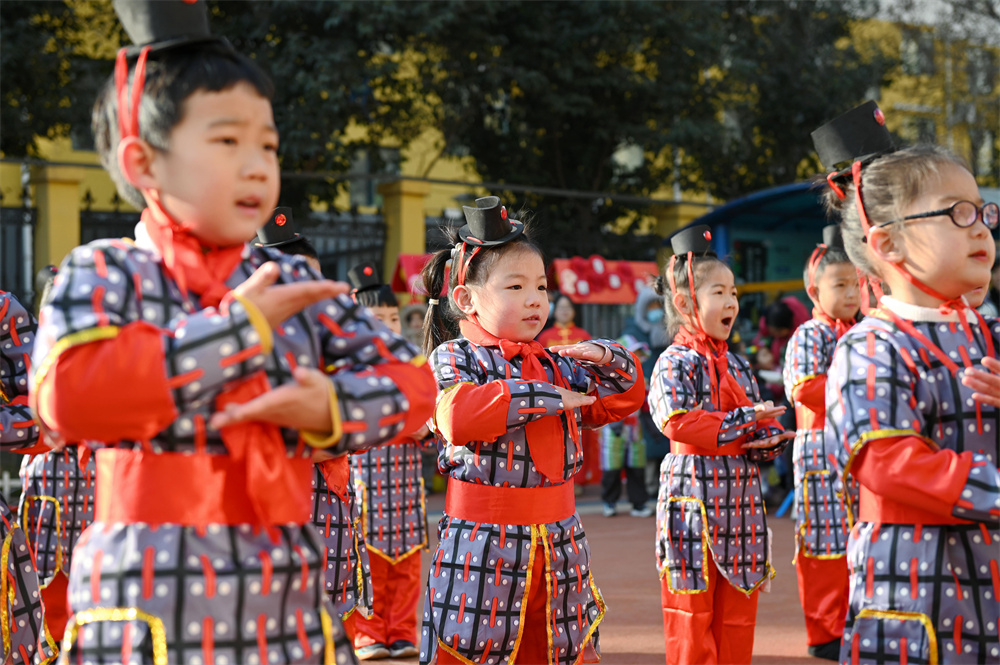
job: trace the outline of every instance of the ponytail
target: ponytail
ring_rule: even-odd
[[[451,257],[451,248],[446,248],[435,253],[421,272],[422,280],[425,291],[429,294],[428,305],[425,315],[423,329],[423,351],[425,355],[429,355],[439,345],[451,337],[450,333],[453,327],[445,311],[450,305],[450,298],[438,295],[446,289],[445,278],[445,271],[447,264]]]

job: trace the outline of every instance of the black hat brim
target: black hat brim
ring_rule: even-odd
[[[285,245],[296,241],[304,237],[300,234],[296,233],[293,237],[282,240],[277,242],[269,243],[262,243],[258,240],[253,240],[253,245],[257,247],[277,247]]]
[[[517,220],[510,220],[513,228],[511,232],[499,239],[487,241],[483,241],[471,235],[471,229],[468,224],[460,228],[459,233],[461,240],[472,246],[494,246],[504,244],[513,240],[522,234],[524,230],[524,224]]]

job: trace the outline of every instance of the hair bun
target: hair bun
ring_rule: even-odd
[[[653,281],[653,289],[655,293],[659,296],[663,297],[666,292],[666,286],[665,281],[662,275],[657,275]]]

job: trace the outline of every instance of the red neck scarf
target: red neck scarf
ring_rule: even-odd
[[[222,299],[230,289],[225,282],[242,260],[243,244],[218,248],[207,245],[171,216],[160,204],[155,194],[146,191],[150,204],[143,212],[142,219],[150,238],[162,257],[164,266],[176,282],[186,298],[189,291],[198,295],[203,306],[218,307]]]
[[[824,312],[819,306],[815,306],[812,311],[812,317],[824,323],[832,329],[835,333],[835,337],[839,340],[854,324],[846,322],[839,319],[835,319]]]
[[[674,343],[692,349],[707,359],[709,371],[711,398],[720,411],[730,411],[740,407],[754,406],[739,383],[728,371],[728,346],[726,342],[712,338],[703,332],[692,332],[687,325],[681,327],[674,339]]]
[[[244,244],[219,248],[207,246],[166,211],[159,202],[155,194],[147,191],[149,205],[141,216],[151,240],[161,255],[164,267],[180,288],[185,299],[190,291],[199,296],[202,307],[218,307],[224,314],[228,307],[226,280],[241,262]],[[288,514],[287,510],[279,511],[277,506],[303,494],[295,489],[298,480],[286,451],[285,444],[279,427],[265,422],[250,422],[226,427],[220,432],[228,452],[235,460],[244,462],[246,470],[246,492],[261,525],[277,524],[276,514]],[[226,387],[216,400],[216,408],[223,409],[227,403],[244,403],[269,391],[270,385],[265,373],[260,371]],[[308,516],[308,505],[301,508]]]
[[[556,364],[542,345],[536,341],[520,343],[496,337],[482,328],[478,323],[465,319],[459,322],[461,332],[466,339],[480,346],[490,346],[499,348],[504,358],[508,361],[519,355],[522,359],[521,379],[550,382],[540,359],[544,359],[553,367],[554,383],[560,387],[569,389]],[[528,448],[532,461],[539,472],[554,485],[564,482],[565,432],[560,418],[546,417],[525,424],[526,440],[530,439]],[[581,451],[579,434],[574,414],[568,410],[565,414],[571,439],[576,447],[578,456]]]

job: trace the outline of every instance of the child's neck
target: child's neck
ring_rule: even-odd
[[[721,338],[715,337],[706,332],[699,330],[694,326],[685,322],[682,326],[690,336],[702,336],[713,342],[726,342],[728,338]]]
[[[892,298],[904,303],[921,307],[936,309],[942,304],[941,300],[925,292],[909,281],[890,266],[887,270],[883,271],[886,276],[882,281],[888,285]],[[954,298],[960,298],[962,294],[957,294]],[[942,293],[945,297],[950,294]]]

